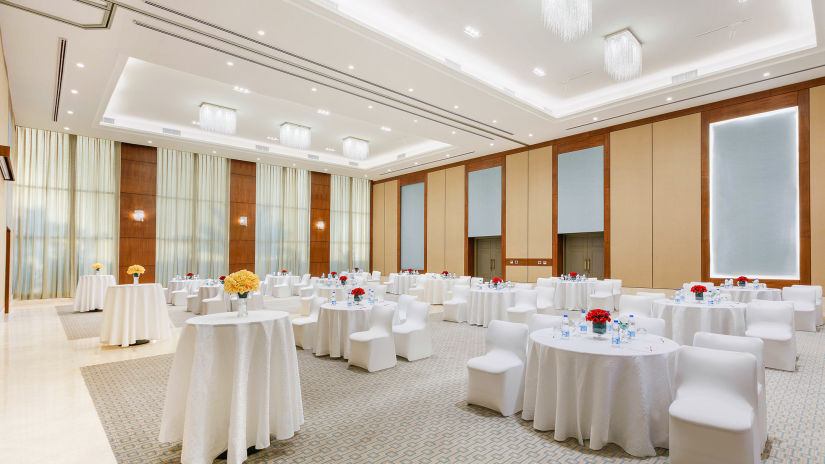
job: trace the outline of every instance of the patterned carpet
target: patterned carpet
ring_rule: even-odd
[[[483,352],[485,329],[441,321],[436,313],[430,317],[435,353],[430,359],[409,363],[400,358],[397,367],[376,373],[346,367],[346,361],[315,357],[307,351],[298,351],[306,423],[293,439],[273,442],[273,446],[250,457],[247,462],[310,463],[454,463],[627,463],[632,462],[667,463],[666,449],[656,457],[641,460],[628,455],[612,444],[597,452],[578,445],[577,441],[555,442],[551,433],[538,432],[518,414],[508,418],[465,403],[466,360]],[[85,367],[82,373],[118,462],[139,464],[180,462],[180,444],[161,444],[157,439],[166,382],[173,354]],[[800,356],[798,372],[789,373],[767,370],[770,439],[765,463],[822,463],[825,450],[825,333],[798,333]]]
[[[56,310],[68,340],[73,340],[87,338],[95,338],[100,336],[100,329],[102,318],[102,312],[73,312],[73,305],[67,305],[65,306],[55,306]],[[195,316],[190,312],[186,312],[184,307],[179,307],[169,306],[169,315],[172,322],[176,327],[183,327],[186,320]]]

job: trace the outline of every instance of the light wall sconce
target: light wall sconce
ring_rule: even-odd
[[[248,226],[248,220],[246,216],[241,216],[239,220],[240,225],[243,226]]]
[[[145,217],[145,214],[143,210],[134,210],[133,215],[133,219],[138,222],[143,222]]]
[[[324,221],[319,221],[315,223],[317,224],[316,225],[317,229],[322,230],[324,230],[325,226],[325,225]]]

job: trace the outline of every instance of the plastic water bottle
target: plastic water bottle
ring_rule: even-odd
[[[632,340],[636,338],[636,329],[634,315],[631,314],[629,317],[628,326],[628,340]]]
[[[353,303],[353,295],[349,293],[348,292],[347,299],[347,305],[348,307],[352,307]]]
[[[334,307],[336,304],[336,295],[337,291],[333,290],[331,294],[331,303]]]
[[[586,335],[588,331],[588,327],[586,319],[586,315],[585,310],[581,310],[581,314],[580,317],[577,322],[578,330],[579,335],[582,336]]]
[[[563,339],[569,339],[570,337],[570,327],[568,315],[564,314],[561,329],[561,334]]]
[[[375,301],[374,295],[374,291],[375,290],[371,289],[369,291],[369,296],[368,301],[370,305],[373,305]]]
[[[622,337],[620,328],[617,321],[614,321],[612,325],[613,327],[611,334],[611,345],[615,347],[619,347],[621,345]]]

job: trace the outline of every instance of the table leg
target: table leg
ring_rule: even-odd
[[[146,339],[138,339],[140,340],[136,340],[135,343],[128,345],[131,346],[136,346],[146,344],[150,342],[150,340]]]

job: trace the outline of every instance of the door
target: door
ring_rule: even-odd
[[[474,238],[474,245],[475,254],[474,259],[475,267],[473,276],[482,278],[489,280],[495,277],[500,277],[501,273],[501,241],[500,237],[489,237],[485,238]]]
[[[590,277],[604,278],[604,237],[603,233],[584,233],[580,234],[565,234],[563,240],[563,250],[564,254],[563,267],[563,273],[568,273],[572,272],[583,273]]]

